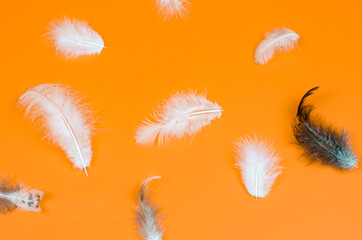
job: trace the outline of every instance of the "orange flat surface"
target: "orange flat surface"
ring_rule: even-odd
[[[0,12],[1,46],[0,78],[1,82],[0,107],[2,114],[0,120],[0,172],[5,176],[13,176],[27,185],[45,192],[41,213],[17,212],[0,217],[1,238],[6,240],[23,239],[88,239],[140,239],[136,232],[133,218],[138,188],[145,178],[156,174],[164,177],[151,183],[154,201],[158,203],[164,216],[165,240],[200,240],[281,239],[356,240],[362,238],[362,167],[347,173],[316,164],[310,165],[301,155],[302,151],[294,144],[291,126],[300,98],[310,88],[319,85],[320,89],[309,99],[328,123],[350,130],[353,145],[357,155],[362,156],[361,33],[361,3],[357,1],[246,1],[191,1],[190,14],[182,19],[163,21],[158,15],[152,0],[78,1],[59,1],[7,1],[2,3]],[[62,150],[42,139],[43,134],[26,120],[16,105],[17,98],[30,87],[43,83],[62,83],[80,92],[97,112],[99,133],[93,138],[94,156],[88,178],[81,170],[73,169]],[[165,148],[137,146],[134,139],[135,129],[159,102],[176,92],[189,89],[206,92],[208,99],[217,102],[225,110],[221,118],[214,121],[193,139],[175,140]],[[234,166],[233,143],[237,138],[254,134],[270,138],[283,159],[281,165],[285,168],[266,198],[256,200],[248,194],[242,183],[239,171]],[[43,36],[52,20],[65,16],[87,21],[103,38],[107,47],[100,55],[68,61],[58,56]],[[256,65],[253,60],[254,50],[266,31],[279,26],[290,28],[301,35],[297,50],[277,56],[264,66]]]

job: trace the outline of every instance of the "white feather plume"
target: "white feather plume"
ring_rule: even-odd
[[[101,36],[91,28],[90,28],[86,22],[77,20],[69,20],[68,18],[64,18],[64,19],[51,23],[50,30],[46,35],[53,41],[56,51],[64,56],[64,57],[69,59],[84,55],[100,54],[103,48],[105,48],[103,40]]]
[[[158,136],[158,142],[160,146],[174,138],[181,138],[185,136],[193,136],[200,131],[205,126],[209,124],[213,119],[221,117],[223,109],[220,106],[206,99],[205,95],[198,94],[191,92],[189,93],[178,93],[174,95],[168,100],[167,100],[157,108],[153,115],[155,122],[146,119],[141,126],[137,129],[135,138],[137,143],[142,144],[153,144]]]
[[[136,220],[138,231],[143,240],[161,240],[163,236],[163,231],[161,222],[161,218],[158,216],[158,212],[159,208],[151,202],[146,193],[147,184],[152,180],[162,178],[159,176],[155,176],[145,180],[140,189],[138,197],[139,201],[139,205],[136,211]]]
[[[19,99],[18,104],[25,108],[25,115],[30,118],[33,122],[38,122],[45,133],[45,137],[61,147],[69,158],[73,163],[75,168],[83,169],[88,176],[86,168],[90,166],[92,156],[91,139],[93,128],[93,119],[90,112],[85,105],[80,102],[80,98],[70,89],[53,84],[41,84],[26,91]]]
[[[262,198],[266,196],[270,191],[273,184],[277,176],[281,173],[282,167],[279,166],[280,158],[273,148],[271,143],[268,143],[247,137],[247,138],[239,140],[236,144],[236,157],[237,161],[236,165],[240,168],[243,182],[248,192],[253,196]]]
[[[294,48],[296,43],[299,38],[299,35],[293,31],[285,28],[276,28],[271,31],[265,34],[265,38],[258,46],[255,51],[255,62],[262,65],[266,64],[274,55],[277,52],[288,51]]]
[[[187,7],[189,4],[188,0],[156,0],[156,4],[158,9],[158,13],[166,18],[177,17],[181,17],[185,14],[189,12],[188,11]]]

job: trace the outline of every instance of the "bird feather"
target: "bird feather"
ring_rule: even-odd
[[[299,38],[299,35],[293,31],[285,28],[276,28],[271,31],[265,34],[265,39],[260,43],[256,49],[254,58],[256,63],[263,65],[267,63],[274,55],[277,52],[288,51],[294,48],[296,43]]]
[[[138,208],[136,210],[136,222],[140,236],[145,240],[161,240],[164,232],[162,228],[161,219],[158,214],[159,210],[158,206],[151,202],[149,198],[146,193],[147,185],[151,180],[162,178],[158,176],[154,176],[145,180],[141,186],[138,196],[139,204]]]
[[[293,129],[296,142],[304,149],[304,155],[310,158],[312,162],[318,161],[324,164],[333,166],[345,170],[350,170],[357,166],[357,157],[351,147],[349,134],[343,129],[339,131],[328,126],[324,123],[318,115],[313,115],[312,113],[314,106],[305,104],[305,99],[320,87],[316,87],[309,90],[302,98],[298,107],[297,115],[293,125]]]
[[[260,141],[257,139],[251,139],[250,137],[246,137],[246,138],[238,140],[236,143],[236,158],[237,160],[236,165],[241,171],[243,182],[248,192],[253,196],[261,198],[266,197],[270,191],[272,186],[274,183],[277,176],[281,173],[282,167],[279,166],[280,158],[274,149],[271,143],[264,141]]]
[[[74,19],[75,20],[71,20],[65,17],[64,19],[52,22],[49,28],[49,32],[45,35],[52,41],[57,52],[63,55],[65,58],[70,59],[75,58],[79,56],[85,55],[100,54],[104,47],[104,42],[101,36],[90,27],[89,27],[87,22]]]
[[[181,17],[188,13],[190,11],[186,8],[189,4],[188,0],[156,0],[156,3],[158,10],[159,15],[164,16],[165,19],[168,19],[172,17]]]
[[[137,129],[135,138],[137,143],[142,144],[152,144],[158,136],[158,142],[160,146],[174,138],[181,138],[187,135],[189,136],[193,136],[200,131],[205,126],[209,124],[213,119],[221,117],[223,111],[220,106],[206,99],[205,95],[198,94],[191,92],[187,93],[177,93],[160,105],[154,113],[153,117],[156,121],[145,120],[141,126]]]
[[[43,196],[43,192],[36,190],[30,190],[26,187],[19,183],[15,184],[9,179],[0,179],[0,213],[5,214],[9,213],[15,210],[20,210],[37,212],[41,211],[39,203]]]
[[[29,117],[34,122],[38,123],[45,132],[45,137],[61,147],[72,162],[75,168],[83,169],[88,176],[86,168],[90,166],[92,156],[91,141],[91,137],[93,133],[93,117],[91,111],[87,109],[86,105],[82,103],[80,98],[77,94],[66,87],[54,84],[41,84],[26,91],[19,99],[18,104],[25,109],[25,116]]]

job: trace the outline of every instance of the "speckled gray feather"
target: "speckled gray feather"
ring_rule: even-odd
[[[355,154],[352,150],[348,133],[343,129],[339,131],[328,126],[321,120],[319,116],[312,116],[313,106],[305,104],[305,99],[320,87],[315,87],[307,92],[300,101],[297,114],[296,119],[293,125],[294,134],[296,141],[304,150],[304,155],[308,157],[313,162],[318,161],[324,164],[333,166],[345,170],[353,169],[357,164],[357,158]]]
[[[36,190],[30,190],[26,187],[21,184],[17,183],[13,183],[10,178],[6,179],[0,179],[0,214],[6,214],[11,212],[15,210],[21,210],[37,212],[41,211],[39,203],[43,196],[43,192]]]

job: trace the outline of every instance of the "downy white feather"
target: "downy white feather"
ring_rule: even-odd
[[[136,211],[136,222],[139,233],[143,240],[161,240],[163,236],[163,232],[162,226],[161,219],[158,215],[159,208],[151,202],[146,193],[147,185],[151,180],[162,178],[159,176],[155,176],[145,180],[140,189],[138,197],[139,201],[139,205]]]
[[[77,20],[71,20],[65,17],[64,19],[51,23],[50,30],[46,35],[53,41],[56,51],[61,54],[66,58],[69,59],[84,55],[100,54],[104,47],[105,48],[103,40],[101,36],[91,28],[90,28],[86,22]]]
[[[36,190],[30,190],[26,187],[20,184],[11,184],[10,179],[4,179],[6,180],[1,180],[0,185],[0,213],[5,214],[10,212],[16,209],[21,211],[21,210],[25,211],[40,212],[41,210],[39,203],[43,196],[43,192]]]
[[[193,136],[199,132],[205,126],[209,124],[213,119],[221,117],[223,109],[220,106],[206,99],[205,95],[202,95],[191,92],[189,93],[178,93],[174,95],[168,100],[167,100],[157,108],[153,115],[155,122],[146,119],[141,126],[137,129],[135,139],[138,144],[153,144],[158,135],[158,142],[160,146],[174,138],[181,138],[185,136]]]
[[[188,12],[187,5],[188,7],[189,3],[187,0],[156,0],[156,3],[158,10],[159,15],[164,16],[165,19],[173,17],[181,17]]]
[[[274,55],[277,52],[288,51],[294,48],[296,43],[299,38],[299,35],[293,31],[285,28],[276,28],[271,31],[265,34],[265,38],[258,46],[255,51],[255,62],[262,65],[266,64]]]
[[[25,110],[25,115],[35,122],[39,123],[45,133],[45,137],[61,147],[69,158],[73,163],[75,168],[83,169],[88,177],[86,167],[90,166],[92,155],[91,142],[91,138],[93,130],[93,118],[90,111],[80,102],[80,98],[70,89],[53,84],[41,84],[28,90],[20,97],[18,102]]]
[[[239,169],[240,167],[243,182],[248,192],[253,196],[261,198],[265,197],[269,193],[274,182],[277,176],[281,173],[282,167],[279,166],[280,158],[273,148],[271,143],[268,143],[247,137],[236,142],[236,157],[237,161],[236,164]]]

